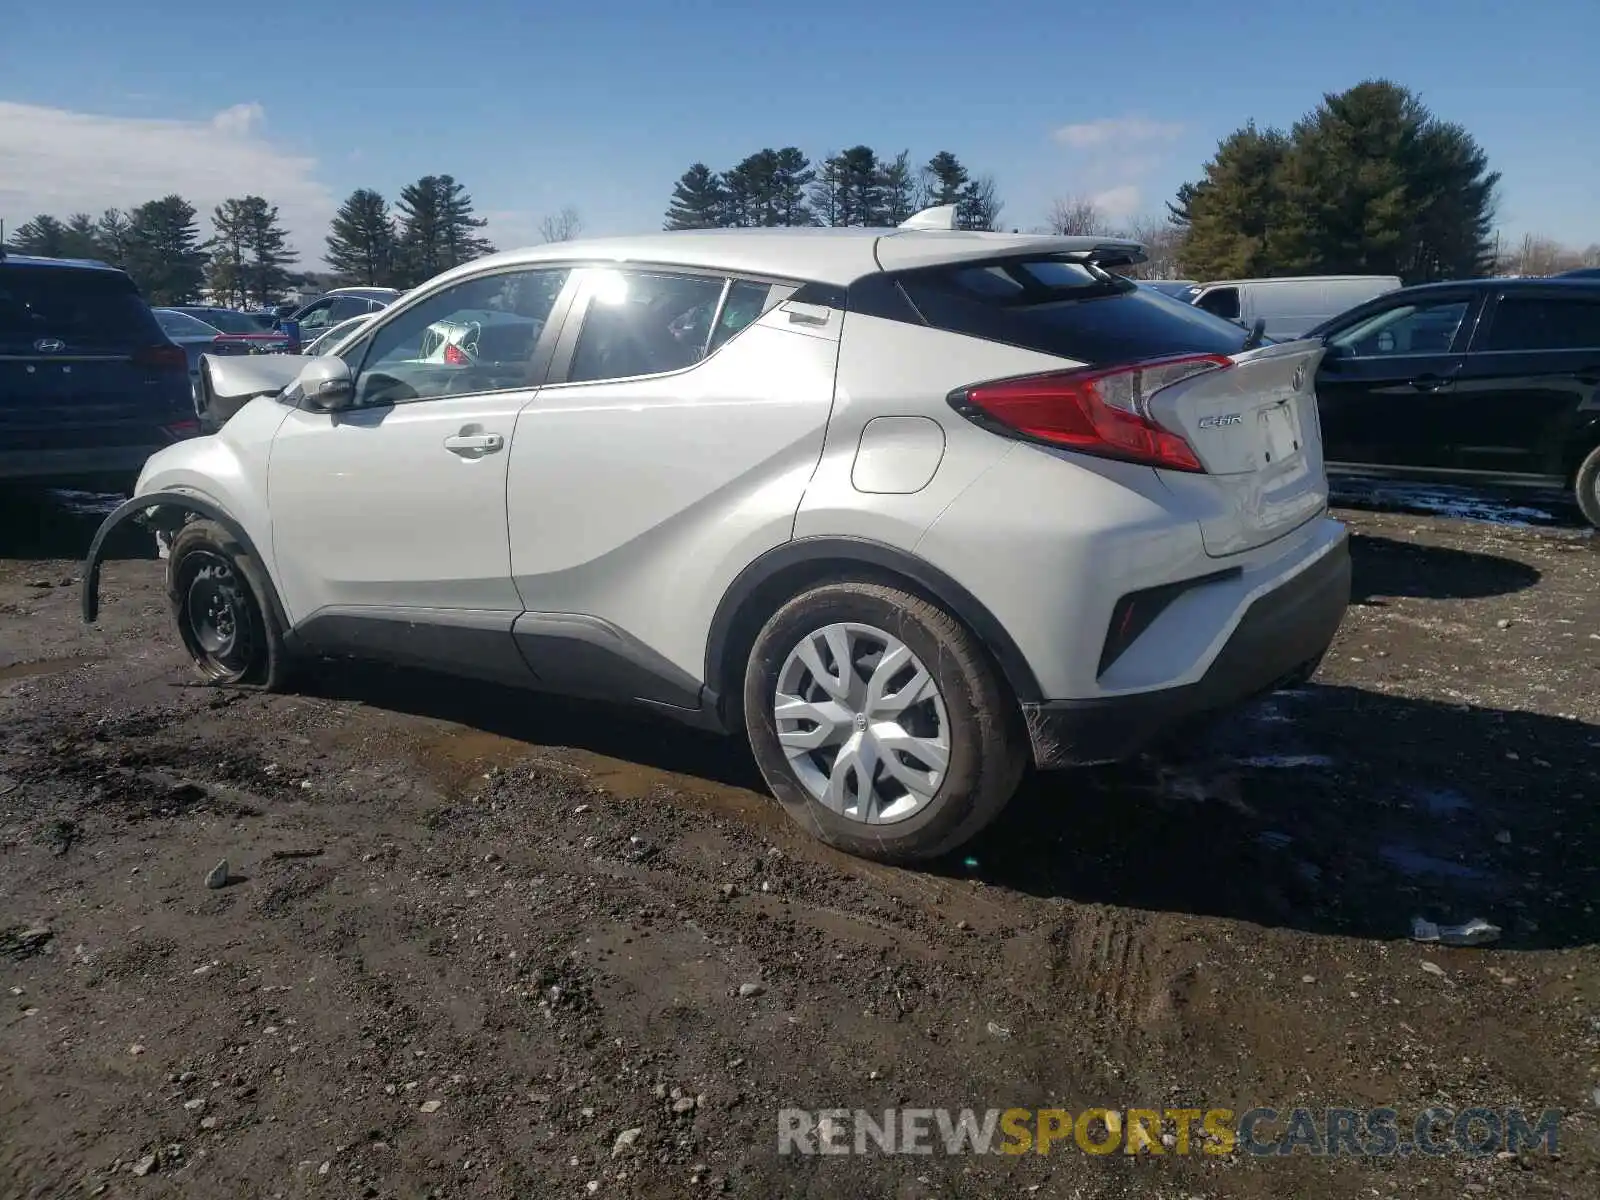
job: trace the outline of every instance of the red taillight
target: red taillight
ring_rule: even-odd
[[[201,433],[201,424],[196,420],[186,420],[173,423],[163,427],[167,435],[174,441],[196,436]]]
[[[454,344],[447,344],[444,350],[443,357],[445,364],[460,366],[470,365],[471,360],[467,354]]]
[[[135,351],[132,356],[132,361],[135,366],[151,369],[178,369],[187,370],[187,356],[183,349],[175,345],[168,344],[144,347]]]
[[[1090,454],[1180,471],[1203,472],[1204,468],[1185,438],[1160,426],[1149,413],[1149,400],[1155,393],[1193,375],[1229,367],[1232,359],[1218,355],[1193,355],[1152,360],[1109,368],[1092,368],[1022,377],[975,385],[952,394],[950,401],[959,412],[981,425],[1003,427],[997,431]]]

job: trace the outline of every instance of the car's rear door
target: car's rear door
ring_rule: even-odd
[[[1450,424],[1456,384],[1480,301],[1480,293],[1469,287],[1396,298],[1354,311],[1347,320],[1331,326],[1324,339],[1330,348],[1318,372],[1317,389],[1326,461],[1331,465],[1389,470],[1409,468],[1440,469],[1452,467]]]
[[[1457,466],[1477,473],[1565,483],[1580,429],[1595,418],[1600,380],[1600,287],[1554,284],[1547,287],[1500,289],[1491,299],[1456,384],[1450,435]]]
[[[136,469],[145,455],[185,433],[194,416],[185,355],[168,340],[127,274],[105,268],[0,259],[0,473],[50,475],[53,465],[63,473]]]

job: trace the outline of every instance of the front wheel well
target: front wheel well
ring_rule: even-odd
[[[984,606],[961,587],[932,568],[908,558],[904,565],[894,561],[900,554],[865,542],[867,549],[859,556],[848,551],[794,556],[776,565],[753,564],[757,579],[735,583],[713,623],[706,679],[718,696],[722,724],[733,733],[743,729],[742,685],[747,662],[761,628],[787,601],[811,587],[837,583],[875,584],[902,590],[950,613],[974,638],[994,662],[1017,700],[1040,699],[1037,683],[1020,650]]]

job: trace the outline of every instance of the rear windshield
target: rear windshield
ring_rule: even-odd
[[[244,335],[258,335],[266,331],[256,319],[244,313],[223,309],[215,309],[207,312],[202,319],[225,333]]]
[[[928,323],[937,328],[1099,365],[1184,353],[1238,353],[1247,335],[1242,327],[1091,265],[1064,258],[1034,258],[939,267],[903,273],[898,279],[907,296]]]
[[[161,342],[163,338],[148,308],[127,275],[104,270],[0,264],[0,342],[15,351],[31,350],[36,342],[47,339],[64,343],[63,347],[50,347],[50,352],[104,349],[119,351]]]

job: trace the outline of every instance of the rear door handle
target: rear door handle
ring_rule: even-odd
[[[1428,375],[1418,377],[1410,381],[1410,385],[1420,392],[1436,392],[1447,388],[1452,382],[1450,378],[1439,376]]]
[[[501,450],[504,445],[504,439],[502,435],[494,433],[484,434],[458,434],[445,438],[443,445],[449,450],[456,453],[491,453]]]

